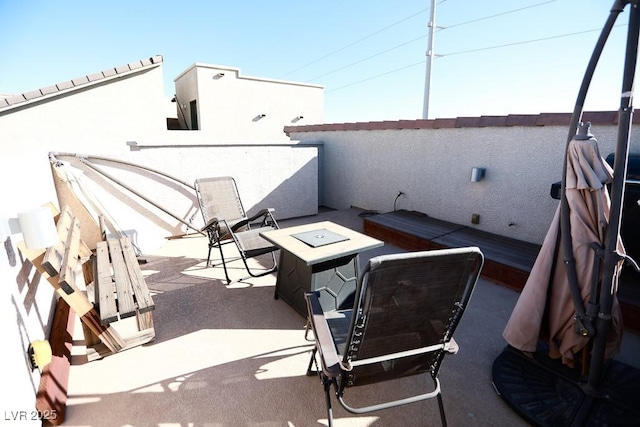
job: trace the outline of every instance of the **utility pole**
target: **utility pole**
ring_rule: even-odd
[[[436,26],[435,20],[436,4],[436,0],[431,0],[430,19],[428,25],[429,29],[428,34],[428,49],[426,53],[427,58],[426,61],[425,84],[424,89],[423,112],[422,119],[428,119],[429,109],[430,94],[432,63],[435,56],[434,49],[434,37]]]

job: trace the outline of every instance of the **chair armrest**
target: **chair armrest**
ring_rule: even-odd
[[[218,224],[219,220],[218,218],[211,218],[200,230],[200,231],[204,231],[216,226]]]
[[[246,220],[249,222],[253,221],[259,218],[265,216],[272,216],[271,214],[276,210],[273,208],[265,208],[267,209],[262,209],[254,215]]]
[[[323,372],[327,377],[334,378],[340,375],[341,370],[340,366],[340,362],[329,326],[319,301],[317,293],[313,292],[307,292],[305,296],[309,318],[316,342],[316,346],[321,358],[321,363]]]
[[[271,214],[276,210],[273,208],[268,208],[266,209],[262,209],[250,218],[246,218],[233,225],[230,229],[235,232],[238,229],[252,222],[261,217],[266,217],[263,220],[263,225],[268,216],[273,222],[275,225],[275,220]]]

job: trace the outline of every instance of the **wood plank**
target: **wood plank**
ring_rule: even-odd
[[[152,314],[149,310],[149,312],[142,313],[138,313],[136,317],[137,321],[137,325],[139,330],[149,329],[153,329],[155,327],[154,326]]]
[[[100,315],[101,323],[105,325],[118,320],[118,313],[115,296],[116,292],[115,285],[113,281],[111,266],[109,259],[109,251],[107,242],[103,241],[97,242],[95,258],[93,260],[95,267],[94,276],[95,280],[94,285],[95,301],[98,306],[98,310]]]
[[[131,280],[131,284],[139,312],[144,313],[153,310],[155,307],[151,296],[145,281],[132,245],[130,239],[124,236],[120,241],[129,276]]]
[[[123,351],[155,340],[155,330],[152,328],[139,331],[128,336],[123,339],[124,346],[118,351]],[[102,358],[111,354],[111,350],[107,348],[104,344],[99,344],[87,348],[87,360],[90,362]]]
[[[136,312],[136,308],[132,289],[131,280],[123,254],[120,240],[114,239],[107,240],[113,270],[113,274],[118,302],[118,311],[121,319],[134,316]]]
[[[71,229],[73,221],[73,217],[68,209],[63,209],[59,216],[56,226],[58,237],[58,241],[54,246],[47,248],[44,254],[44,257],[41,264],[45,271],[52,277],[57,276],[60,272],[64,255],[65,246],[68,238],[69,230]]]
[[[68,231],[64,249],[64,254],[59,272],[59,278],[58,282],[63,291],[70,295],[78,291],[78,290],[75,284],[75,278],[78,271],[78,259],[80,244],[80,226],[78,218],[73,218],[71,226]]]
[[[468,245],[472,243],[483,251],[485,258],[525,271],[530,271],[534,263],[540,249],[539,245],[534,244],[470,228],[464,228],[448,235],[436,238],[434,241],[448,247],[455,247]]]
[[[73,292],[72,294],[68,294],[60,287],[58,275],[50,276],[44,269],[42,265],[43,258],[45,254],[44,250],[38,249],[34,250],[27,248],[23,241],[17,243],[17,247],[24,256],[29,259],[32,264],[41,275],[45,279],[50,283],[58,295],[63,298],[76,313],[81,316],[90,311],[95,310],[93,305],[88,299],[84,293],[80,292]]]
[[[37,271],[50,283],[57,293],[71,308],[80,318],[83,324],[83,328],[89,331],[100,339],[110,351],[114,353],[123,348],[126,344],[115,329],[100,323],[99,316],[93,305],[89,300],[84,292],[76,291],[69,294],[60,286],[58,272],[53,277],[44,269],[43,262],[46,251],[40,249],[34,250],[27,248],[23,241],[16,244],[18,248],[24,256],[28,258]],[[68,221],[71,217],[70,214],[61,215],[62,221]],[[81,252],[85,246],[80,244],[79,249]]]
[[[92,331],[109,350],[110,352],[115,353],[121,350],[127,345],[118,332],[114,328],[107,326],[101,324],[99,316],[95,310],[93,310],[80,317],[82,322]]]

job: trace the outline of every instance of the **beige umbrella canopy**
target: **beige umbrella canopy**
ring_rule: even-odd
[[[539,341],[545,341],[549,347],[549,356],[555,359],[562,358],[563,363],[571,367],[575,366],[575,355],[589,343],[590,337],[576,332],[576,310],[572,299],[561,239],[559,205],[532,270],[503,333],[505,339],[510,346],[525,352],[535,352]],[[567,169],[565,192],[569,208],[573,254],[580,293],[584,306],[588,307],[592,292],[592,280],[600,280],[596,262],[601,263],[602,259],[596,255],[593,244],[597,242],[597,247],[603,247],[609,218],[610,200],[606,184],[612,180],[612,170],[601,157],[595,138],[588,133],[588,127],[582,129],[569,143],[567,150]],[[618,350],[622,335],[622,318],[618,302],[614,294],[611,328],[608,338],[606,358],[613,357]],[[618,251],[624,255],[621,239],[618,235]],[[621,267],[621,261],[617,267],[617,275]]]

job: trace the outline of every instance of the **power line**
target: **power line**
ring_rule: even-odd
[[[351,63],[310,79],[306,82],[312,82],[318,79],[345,69],[358,64],[406,45],[419,40],[424,39],[426,35],[413,39],[357,61]],[[512,10],[489,16],[468,21],[441,28],[444,29],[452,28],[480,21],[486,20],[532,8],[557,1],[558,0],[551,0],[544,2]],[[419,14],[431,8],[426,8],[404,19],[382,29],[364,38],[350,44],[342,48],[324,56],[307,65],[315,63],[331,55],[347,48],[387,29]],[[307,66],[303,66],[287,74],[291,73]],[[441,0],[438,5],[448,0]]]
[[[330,93],[342,89],[371,80],[390,74],[406,69],[419,65],[424,64],[426,60],[422,60],[422,61],[402,67],[386,72],[364,79],[333,89],[327,91],[324,93]]]
[[[573,36],[592,32],[601,31],[601,27],[597,29],[594,29],[577,32],[542,38],[493,46],[463,51],[440,55],[438,56],[443,57],[477,52],[479,51],[495,49],[517,45],[532,43]],[[337,88],[326,91],[325,93],[329,93],[368,81],[409,68],[425,63],[426,59],[422,61],[398,68],[357,81],[348,84]],[[629,24],[619,24],[614,26],[614,28],[627,26]]]
[[[305,68],[359,43],[372,37],[393,27],[414,17],[431,9],[425,8],[407,17],[393,23],[362,38],[351,43],[327,54],[315,60],[293,70],[277,77],[279,79]],[[550,0],[548,1],[493,15],[464,22],[437,29],[440,30],[453,28],[476,22],[482,21],[536,7],[557,1],[558,0]],[[396,46],[363,59],[307,80],[307,82],[311,82],[325,76],[329,75],[388,52],[405,45],[426,37],[426,35],[408,41]],[[438,5],[448,0],[441,0]]]
[[[380,52],[370,56],[338,68],[331,71],[315,77],[306,82],[311,82],[318,79],[350,67],[366,61],[373,58],[389,52],[393,50],[397,49],[406,45],[425,38],[425,36],[418,37]]]
[[[411,15],[370,34],[362,38],[343,47],[329,53],[315,60],[295,69],[280,76],[278,79],[282,78],[293,73],[316,63],[328,57],[344,50],[357,44],[393,27],[414,17],[430,9],[428,8],[419,11]]]
[[[484,17],[447,26],[440,28],[443,30],[465,25],[469,24],[502,16],[513,13],[532,8],[540,6],[557,1],[558,0],[550,0],[545,2],[539,3],[533,5],[527,6],[521,8],[499,13],[497,14]]]
[[[496,49],[506,47],[531,43],[532,43],[573,36],[593,32],[600,31],[603,29],[599,28],[598,29],[594,29],[577,32],[554,36],[511,43],[481,48],[462,51],[446,54],[440,54],[439,56],[443,57],[475,52]],[[626,26],[629,24],[620,24],[613,26],[616,27]]]

